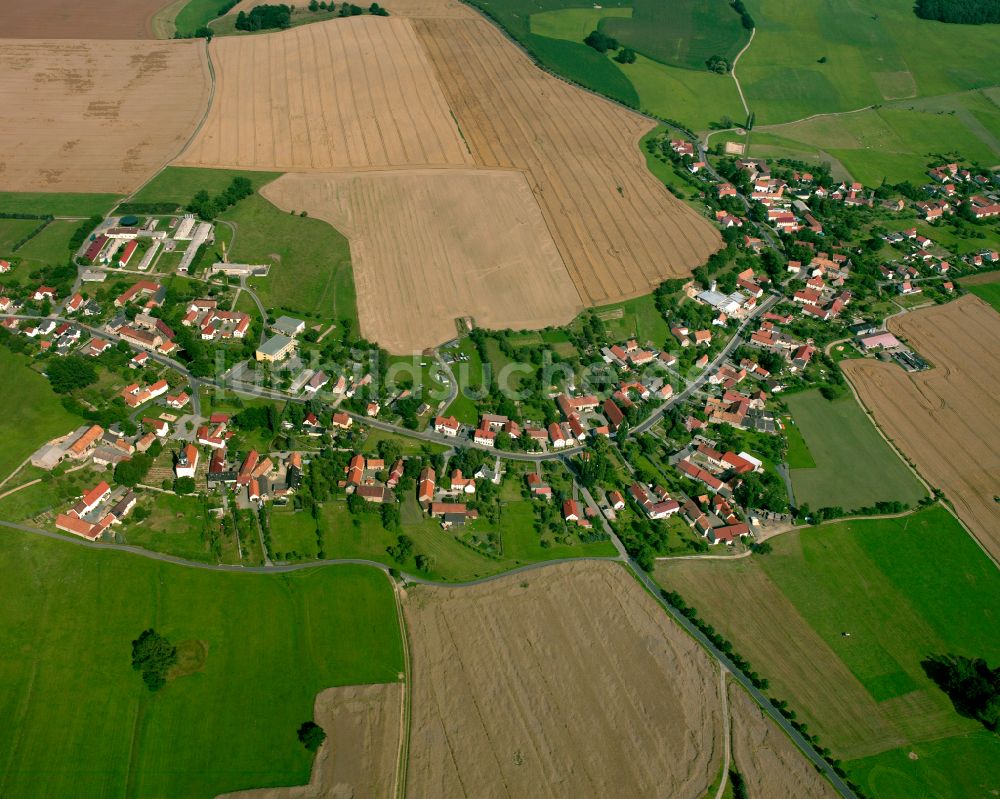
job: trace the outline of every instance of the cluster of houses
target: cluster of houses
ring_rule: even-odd
[[[216,300],[203,298],[194,300],[187,305],[187,312],[181,323],[185,326],[199,329],[201,340],[208,341],[231,339],[242,340],[249,329],[251,320],[248,314],[236,311],[228,311],[220,309]]]
[[[187,214],[181,217],[169,219],[166,229],[160,227],[161,220],[153,216],[140,226],[138,217],[123,217],[104,220],[86,241],[80,254],[83,260],[95,267],[126,268],[132,267],[140,271],[149,270],[159,252],[172,252],[178,248],[179,243],[186,243],[186,247],[177,268],[179,272],[186,272],[193,261],[198,249],[204,244],[214,242],[214,227],[211,223],[198,221],[193,215]],[[106,276],[102,271],[92,269],[88,277],[92,280],[104,280]],[[134,263],[134,257],[144,241],[148,243],[139,262]]]
[[[55,521],[55,528],[92,541],[101,537],[109,527],[122,522],[135,506],[137,499],[135,493],[126,488],[112,489],[106,482],[102,481],[85,492],[73,506],[63,513],[58,514]]]
[[[498,458],[492,467],[483,466],[473,476],[465,476],[461,470],[454,469],[449,476],[448,486],[439,485],[435,470],[429,466],[422,468],[417,483],[417,501],[431,518],[438,519],[443,530],[464,525],[466,521],[478,519],[478,509],[458,499],[468,499],[476,494],[476,480],[487,480],[498,485],[502,478],[500,463]]]

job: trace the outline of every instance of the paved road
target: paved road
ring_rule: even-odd
[[[776,295],[769,295],[764,301],[759,304],[752,314],[745,319],[731,339],[715,358],[692,383],[659,407],[648,417],[630,430],[629,437],[645,432],[655,425],[663,415],[670,407],[686,400],[694,393],[699,390],[738,346],[742,341],[742,334],[755,318],[766,311],[782,298]]]

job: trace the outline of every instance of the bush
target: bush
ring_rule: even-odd
[[[318,725],[312,721],[305,721],[299,728],[297,733],[300,741],[309,752],[316,752],[326,738],[326,732]]]
[[[177,661],[177,648],[171,644],[169,640],[150,628],[142,632],[139,637],[132,642],[132,665],[133,669],[142,673],[143,680],[150,691],[154,692],[162,688],[166,681],[166,677],[169,670]]]
[[[615,38],[607,36],[599,31],[595,30],[586,36],[583,42],[600,53],[605,53],[609,50],[617,50],[619,47],[619,42]]]

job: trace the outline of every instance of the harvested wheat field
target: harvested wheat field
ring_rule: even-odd
[[[270,202],[285,210],[301,210],[326,221],[349,238],[362,334],[395,354],[413,353],[455,337],[457,317],[473,316],[479,326],[535,329],[568,323],[583,307],[522,173],[512,171],[441,169],[329,174],[286,174],[261,191]]]
[[[897,366],[866,360],[843,361],[844,372],[883,431],[916,466],[919,472],[932,484],[945,492],[959,516],[995,560],[1000,560],[1000,505],[993,499],[1000,494],[1000,433],[996,424],[1000,414],[1000,315],[979,298],[969,295],[945,305],[905,314],[889,321],[889,329],[931,362],[933,369],[910,376]]]
[[[473,163],[422,49],[407,20],[362,16],[306,25],[281,33],[215,38],[210,47],[217,78],[215,99],[203,129],[177,162],[184,165],[292,171],[374,167],[465,165]]]
[[[0,40],[0,107],[4,108],[0,134],[0,190],[123,193],[133,190],[181,150],[205,112],[210,90],[204,44],[193,41],[148,42],[106,41],[34,41]]]
[[[357,799],[395,796],[402,713],[402,683],[339,687],[324,690],[316,697],[314,718],[328,736],[316,755],[309,785],[250,790],[225,794],[226,799]]]
[[[419,586],[410,589],[404,604],[412,656],[412,713],[407,795],[416,799],[443,797],[667,796],[700,799],[719,771],[722,754],[722,719],[717,666],[661,609],[619,563],[584,562],[555,566],[470,587],[451,588]]]
[[[665,279],[686,275],[722,245],[718,230],[673,196],[648,171],[637,140],[653,126],[647,119],[547,75],[490,23],[481,18],[417,19],[412,22],[428,53],[463,134],[480,166],[524,169],[558,247],[585,304],[601,304],[645,294]]]
[[[728,689],[732,737],[732,758],[735,769],[741,773],[747,783],[748,795],[754,797],[795,797],[799,799],[834,799],[839,795],[772,720],[766,717],[753,700],[736,683],[730,683]]]
[[[70,0],[3,0],[0,4],[0,34],[7,39],[153,39],[152,17],[174,0],[86,0],[82,2]]]

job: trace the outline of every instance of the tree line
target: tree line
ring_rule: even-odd
[[[995,0],[915,0],[914,13],[920,18],[948,23],[965,24],[993,24],[1000,23],[1000,4]]]

